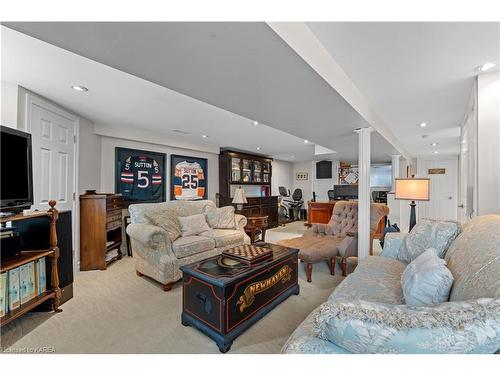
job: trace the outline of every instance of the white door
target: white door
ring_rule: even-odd
[[[45,210],[49,209],[48,202],[53,199],[57,201],[56,208],[60,210],[74,210],[73,200],[75,189],[75,149],[76,119],[72,119],[35,103],[31,103],[30,114],[30,129],[32,136],[33,158],[33,167],[34,209]]]
[[[430,199],[427,203],[423,201],[417,202],[418,212],[418,218],[425,218],[441,220],[457,220],[457,207],[458,185],[458,159],[456,157],[445,159],[418,159],[417,171],[418,177],[425,177],[430,178]]]

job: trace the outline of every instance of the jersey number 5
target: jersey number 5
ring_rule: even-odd
[[[140,188],[147,188],[149,185],[148,171],[138,171],[138,185],[136,185]]]

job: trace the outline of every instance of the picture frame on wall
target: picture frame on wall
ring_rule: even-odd
[[[208,199],[208,159],[188,156],[176,155],[171,155],[170,172],[170,200],[195,200]]]
[[[115,192],[122,194],[124,203],[127,206],[134,203],[156,203],[166,201],[166,154],[143,150],[115,147]]]

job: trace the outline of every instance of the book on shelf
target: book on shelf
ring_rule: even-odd
[[[29,281],[29,268],[28,264],[24,264],[19,267],[19,292],[21,305],[29,301],[29,289],[28,285]]]
[[[19,271],[19,267],[8,271],[8,288],[9,306],[9,310],[13,310],[19,307],[20,305],[19,283],[20,281]]]
[[[46,291],[46,264],[45,257],[43,258],[38,259],[37,270],[37,284],[38,288],[37,293],[39,295]]]
[[[111,250],[106,253],[105,260],[107,262],[112,259],[118,256],[118,249],[115,249]]]
[[[0,316],[4,317],[8,310],[7,297],[7,272],[5,272],[0,274]]]
[[[35,263],[34,261],[27,264],[28,266],[28,281],[27,285],[28,289],[27,290],[28,300],[33,299],[37,294],[35,288],[35,279],[36,275],[35,274]]]

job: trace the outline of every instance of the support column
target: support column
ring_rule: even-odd
[[[400,177],[400,165],[399,161],[401,155],[397,154],[395,155],[391,155],[392,173],[392,185],[391,192],[395,192],[395,179]]]
[[[370,206],[371,202],[370,185],[371,151],[371,133],[373,129],[369,127],[365,128],[357,129],[355,131],[358,135],[358,170],[359,174],[358,187],[358,258],[364,258],[368,256],[371,248],[370,223]]]
[[[387,205],[389,209],[388,219],[392,225],[398,223],[396,224],[400,225],[400,201],[394,199],[395,187],[395,179],[400,177],[401,173],[400,166],[400,155],[398,154],[396,155],[391,155],[392,165],[392,184],[391,190],[387,195]]]

